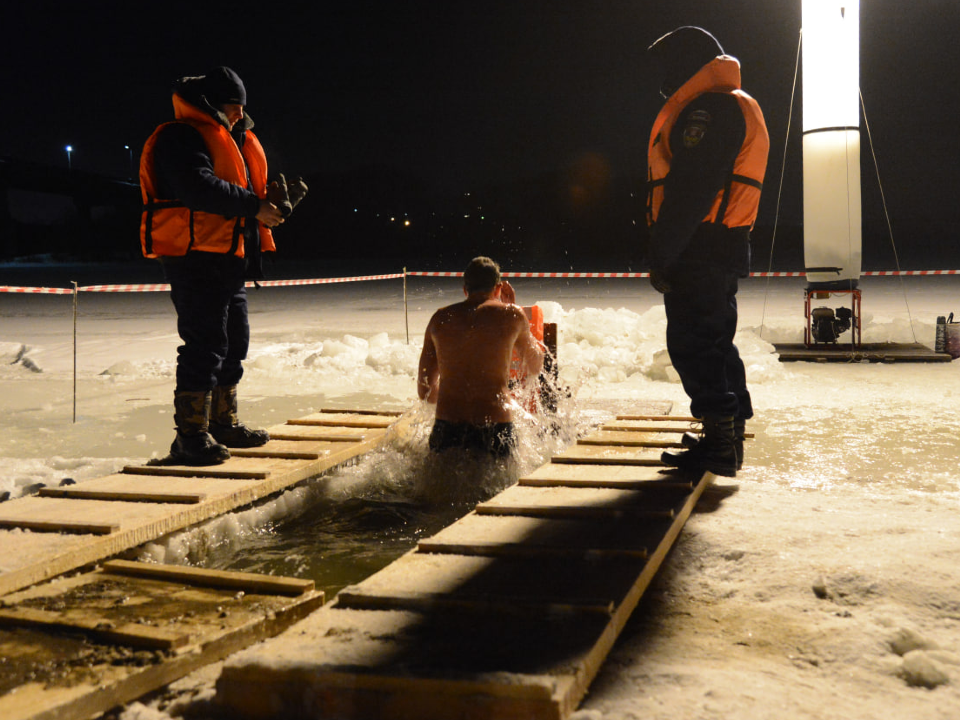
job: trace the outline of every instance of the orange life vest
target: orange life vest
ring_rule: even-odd
[[[145,257],[182,256],[190,250],[233,254],[244,257],[243,230],[248,219],[243,217],[229,218],[188,208],[178,199],[159,197],[154,162],[154,149],[159,134],[170,122],[158,127],[146,142],[140,163],[140,179],[143,202],[141,225],[141,244]],[[213,161],[215,175],[226,181],[254,191],[259,198],[266,198],[267,166],[264,150],[255,135],[248,129],[241,153],[228,129],[211,116],[174,93],[173,100],[176,122],[188,124],[200,132]],[[261,223],[259,229],[262,251],[276,251],[271,231]],[[250,186],[247,178],[249,168]]]
[[[673,153],[670,147],[670,135],[676,121],[682,112],[694,99],[707,92],[724,92],[736,98],[743,113],[746,124],[746,136],[725,187],[717,195],[709,212],[702,222],[719,223],[729,228],[752,227],[756,220],[769,149],[769,139],[762,113],[756,101],[740,89],[741,83],[739,62],[733,57],[719,56],[705,66],[668,99],[658,115],[651,132],[648,151],[648,178],[647,223],[652,226],[656,222],[664,197],[664,182],[669,172]]]

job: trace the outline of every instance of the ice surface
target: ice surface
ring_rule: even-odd
[[[579,713],[584,720],[643,718],[876,718],[947,719],[960,718],[960,472],[956,456],[960,431],[960,364],[779,363],[773,343],[803,341],[803,279],[750,279],[741,286],[739,346],[746,362],[756,411],[744,469],[734,481],[722,481],[702,503],[595,682]],[[166,452],[173,435],[171,406],[176,339],[173,309],[164,293],[113,295],[86,293],[79,296],[76,418],[73,422],[73,323],[70,297],[0,295],[0,491],[16,496],[31,485],[85,480]],[[414,374],[424,327],[433,310],[462,297],[455,279],[411,279],[406,315],[401,281],[264,289],[250,293],[252,344],[241,389],[241,415],[254,426],[268,426],[327,407],[373,405],[405,410],[416,408]],[[661,298],[642,280],[516,280],[519,302],[544,306],[548,321],[558,321],[561,379],[573,390],[572,406],[583,422],[594,423],[649,400],[672,400],[675,413],[687,413],[686,399],[663,350],[664,320]],[[960,277],[863,279],[864,342],[933,343],[936,316],[960,310]],[[291,495],[262,513],[220,520],[216,532],[241,534],[301,506],[302,496]],[[152,548],[160,560],[190,560],[190,541]],[[162,707],[133,704],[123,720],[170,717]],[[534,432],[535,417],[523,429]]]

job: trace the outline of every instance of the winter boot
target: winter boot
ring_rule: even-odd
[[[209,424],[208,420],[211,406],[211,393],[199,391],[175,391],[174,405],[177,435],[171,447],[170,454],[163,464],[178,464],[194,466],[203,466],[219,464],[230,458],[229,450],[224,445],[217,443],[208,431]]]
[[[734,437],[734,418],[730,416],[706,416],[702,420],[703,434],[693,446],[681,452],[664,451],[661,455],[661,461],[666,465],[684,470],[703,472],[711,472],[717,475],[732,477],[736,476],[738,459]]]
[[[212,403],[210,425],[210,432],[216,441],[229,447],[240,448],[249,448],[262,446],[269,441],[269,434],[264,430],[252,430],[238,421],[238,408],[237,385],[215,387],[212,394]]]
[[[734,419],[734,445],[737,457],[737,470],[742,469],[744,457],[745,420],[738,417]],[[690,449],[695,447],[702,440],[702,435],[691,432],[685,432],[681,438],[681,443],[684,448]]]

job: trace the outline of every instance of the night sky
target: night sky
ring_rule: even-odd
[[[702,0],[546,2],[417,2],[253,3],[5,2],[0,13],[4,109],[0,123],[0,155],[66,166],[65,145],[73,145],[73,168],[121,176],[130,174],[129,144],[136,162],[143,142],[157,124],[172,117],[168,88],[173,79],[224,64],[236,69],[247,85],[248,105],[274,172],[338,174],[376,165],[403,170],[434,192],[463,193],[480,184],[513,182],[569,167],[587,155],[616,174],[643,174],[648,130],[660,104],[657,82],[644,62],[644,49],[659,36],[685,23],[707,27],[742,64],[744,87],[762,104],[773,143],[760,222],[772,225],[788,124],[800,25],[800,0],[744,0],[710,4]],[[916,218],[954,228],[960,212],[960,89],[960,3],[955,0],[863,0],[861,7],[861,86],[887,202],[899,232],[907,231]],[[797,85],[780,221],[800,221],[800,89]],[[864,216],[881,215],[873,163],[864,131]]]

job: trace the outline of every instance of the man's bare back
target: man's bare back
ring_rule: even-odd
[[[438,420],[481,426],[511,422],[509,383],[513,351],[515,347],[526,375],[536,377],[542,367],[542,350],[530,331],[528,321],[522,309],[513,303],[515,295],[511,286],[505,280],[490,292],[470,293],[465,301],[438,310],[428,324],[419,368],[418,391],[420,398],[437,403],[436,416]]]

